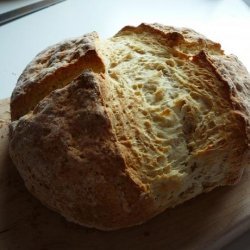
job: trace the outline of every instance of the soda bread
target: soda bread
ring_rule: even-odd
[[[140,224],[165,210],[219,186],[235,184],[239,179],[243,170],[249,163],[250,78],[248,72],[234,55],[225,55],[219,44],[211,41],[191,29],[179,29],[156,24],[142,24],[137,27],[126,27],[113,37],[104,41],[99,40],[98,35],[93,33],[57,44],[41,52],[26,68],[20,77],[11,97],[10,154],[29,191],[45,205],[61,214],[69,220],[79,224],[104,230],[112,230]]]

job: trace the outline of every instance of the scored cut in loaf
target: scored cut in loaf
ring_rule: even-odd
[[[112,230],[140,224],[165,210],[218,186],[236,184],[249,161],[250,78],[247,71],[234,55],[225,55],[219,44],[211,41],[190,29],[181,29],[155,24],[142,24],[137,27],[125,27],[113,37],[102,41],[95,32],[57,44],[41,52],[26,68],[20,77],[11,97],[10,154],[29,191],[45,205],[61,214],[69,220],[79,224],[104,230]]]

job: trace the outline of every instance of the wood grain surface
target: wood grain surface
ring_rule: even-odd
[[[21,250],[37,249],[40,250],[78,250],[83,249],[106,250],[139,250],[143,249],[148,250],[156,250],[160,249],[177,250],[219,249],[228,242],[250,227],[250,174],[249,169],[246,170],[240,183],[236,186],[218,188],[210,193],[201,195],[173,209],[169,209],[165,212],[143,225],[113,232],[102,232],[97,230],[85,228],[68,222],[62,217],[46,208],[41,203],[28,193],[23,182],[8,155],[8,134],[9,112],[9,99],[0,101],[0,249]]]

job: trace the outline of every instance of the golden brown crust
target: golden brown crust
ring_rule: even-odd
[[[216,53],[223,54],[223,49],[222,51],[219,43],[216,43],[208,39],[207,38],[191,29],[185,28],[174,28],[176,27],[162,25],[157,23],[151,24],[142,23],[142,24],[136,27],[130,26],[126,26],[117,33],[117,35],[123,34],[127,32],[132,32],[137,33],[148,32],[156,36],[160,36],[169,46],[176,47],[180,50],[184,49],[185,46],[185,52],[189,54],[193,55],[197,53],[203,49],[208,49],[212,52]]]
[[[236,163],[228,174],[227,180],[228,184],[234,184],[239,181],[241,176],[244,169],[242,166],[248,166],[250,161],[250,149],[249,151],[250,143],[250,104],[249,100],[250,92],[250,78],[249,74],[243,64],[238,60],[236,56],[231,55],[227,55],[220,57],[215,55],[206,56],[208,61],[218,75],[221,80],[226,84],[226,88],[229,93],[230,99],[233,106],[233,111],[239,120],[239,129],[241,133],[237,134],[238,141],[245,144],[244,149],[245,154],[243,155],[243,159],[241,159],[241,165]]]
[[[135,183],[127,170],[123,157],[117,147],[117,143],[102,99],[103,93],[100,93],[100,85],[105,83],[104,79],[90,72],[86,72],[64,88],[55,91],[38,104],[32,114],[24,116],[12,132],[10,144],[10,152],[13,159],[25,181],[28,189],[46,205],[59,212],[69,219],[81,224],[102,229],[114,229],[128,226],[142,222],[154,213],[151,199],[144,186],[139,182]],[[53,171],[45,169],[53,167]]]
[[[61,42],[50,47],[39,53],[25,69],[19,78],[11,97],[11,119],[16,120],[27,113],[34,108],[36,104],[46,96],[53,90],[64,86],[70,82],[76,77],[85,69],[91,69],[97,72],[104,72],[104,66],[96,51],[95,42],[98,38],[97,34],[94,32],[78,38]]]
[[[232,142],[234,141],[234,145],[238,145],[238,149],[235,148],[235,152],[231,154],[232,158],[230,160],[231,164],[230,171],[225,179],[225,183],[229,185],[235,184],[239,181],[241,176],[243,172],[244,167],[242,166],[247,166],[249,161],[249,140],[250,136],[249,131],[249,120],[250,114],[249,112],[250,108],[248,99],[250,94],[250,78],[248,73],[246,69],[239,61],[235,56],[231,55],[225,55],[221,56],[209,54],[209,51],[202,51],[194,57],[194,61],[199,64],[203,67],[207,68],[214,72],[217,77],[223,84],[224,98],[230,102],[231,106],[231,111],[232,115],[236,118],[235,127],[231,129],[234,131]]]
[[[250,104],[249,100],[250,92],[250,77],[248,72],[244,65],[240,62],[236,56],[232,55],[225,55],[222,57],[214,55],[208,55],[207,58],[213,68],[220,78],[228,85],[228,89],[230,92],[230,98],[232,102],[235,111],[238,110],[244,118],[246,122],[246,127],[247,137],[249,140],[250,136],[249,120],[250,118]]]

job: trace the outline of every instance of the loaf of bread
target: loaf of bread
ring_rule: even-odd
[[[202,193],[223,185],[230,185],[238,182],[244,169],[249,163],[250,79],[248,72],[234,55],[225,55],[220,45],[189,29],[181,29],[155,24],[142,24],[137,27],[127,26],[110,39],[100,40],[97,34],[93,33],[59,43],[41,52],[26,68],[20,77],[11,97],[10,155],[29,191],[45,205],[61,214],[68,220],[85,226],[106,230],[112,230],[140,224],[169,208],[173,207]]]

